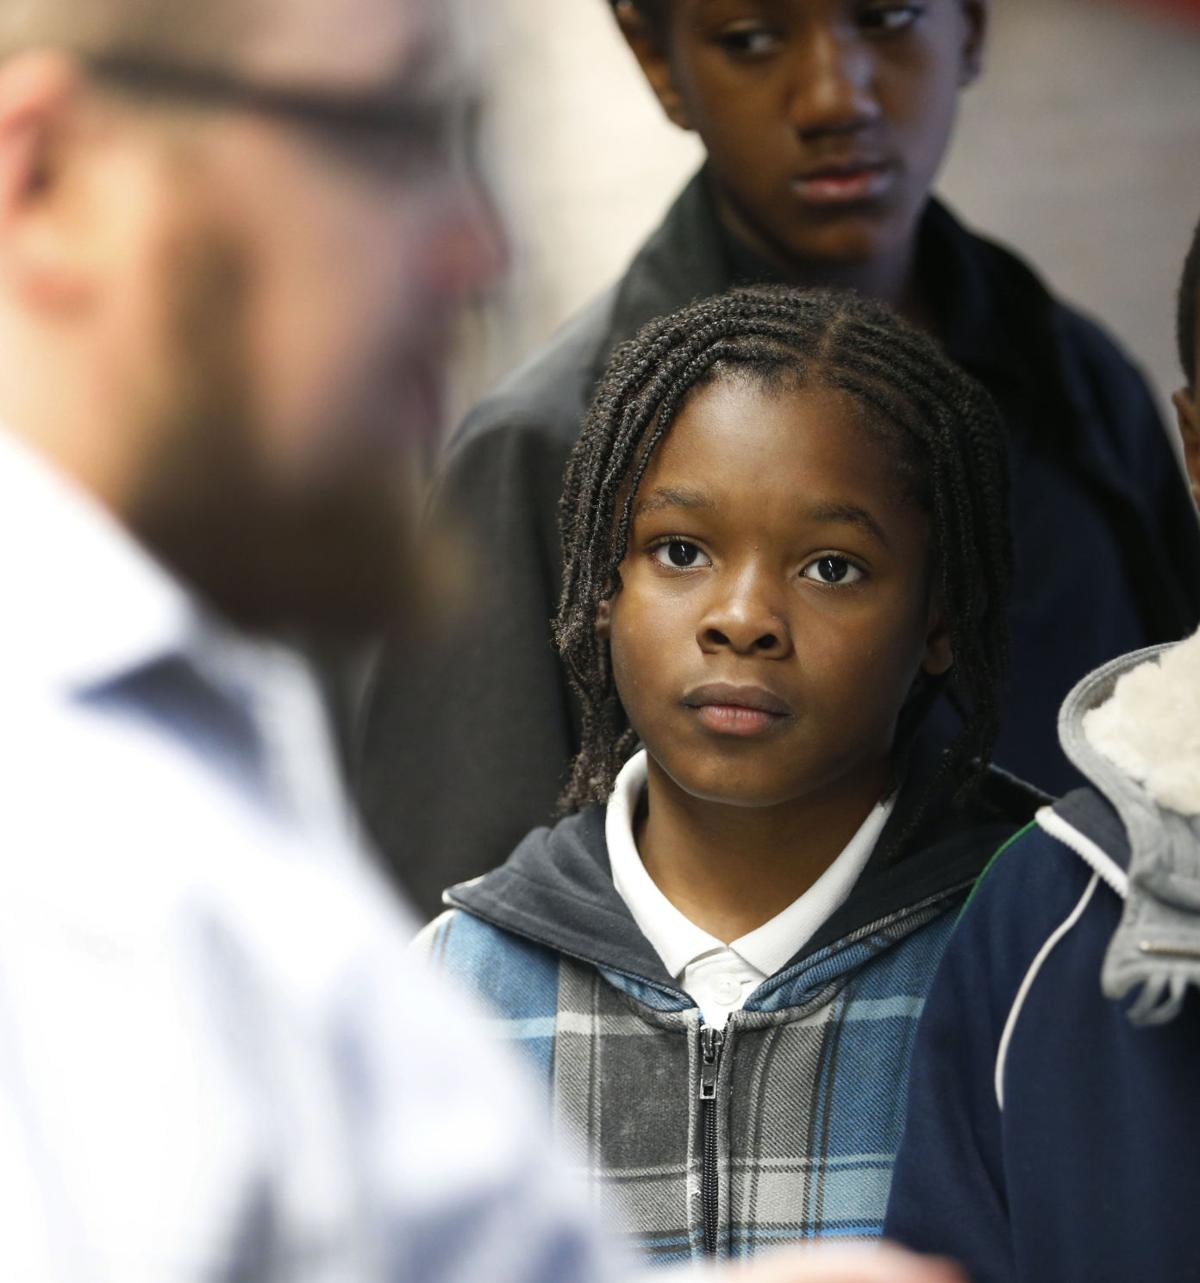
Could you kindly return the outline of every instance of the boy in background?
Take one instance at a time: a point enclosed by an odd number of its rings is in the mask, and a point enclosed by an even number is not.
[[[886,1232],[911,1245],[932,1245],[962,1260],[975,1283],[1069,1283],[1110,1279],[1192,1280],[1200,1277],[1194,1229],[1198,1192],[1194,1147],[1200,1127],[1200,1018],[1194,988],[1200,981],[1200,638],[1121,657],[1088,676],[1069,696],[1060,715],[1063,748],[1092,783],[1048,809],[997,860],[962,919],[928,999],[913,1063],[909,1119],[895,1174]],[[1194,496],[1200,502],[1200,345],[1196,336],[1200,285],[1200,226],[1183,270],[1178,317],[1179,347],[1188,386],[1174,396]]]
[[[593,389],[612,351],[648,320],[740,282],[846,286],[887,303],[940,339],[951,356],[990,390],[1007,425],[1014,486],[1015,581],[1012,672],[995,760],[1050,792],[1079,780],[1054,743],[1054,713],[1083,673],[1120,653],[1185,635],[1200,619],[1200,534],[1149,392],[1141,377],[1103,332],[1055,299],[1024,262],[964,228],[930,193],[952,132],[959,90],[979,73],[988,16],[987,0],[928,0],[917,5],[853,0],[619,0],[614,9],[621,29],[670,120],[701,137],[708,158],[623,276],[471,413],[451,444],[433,508],[473,536],[483,574],[471,624],[428,661],[401,654],[386,656],[367,712],[359,788],[369,827],[425,912],[436,912],[442,886],[495,866],[529,828],[548,820],[580,736],[579,717],[549,635],[562,575],[555,514],[563,471]],[[938,716],[956,721],[947,703]]]

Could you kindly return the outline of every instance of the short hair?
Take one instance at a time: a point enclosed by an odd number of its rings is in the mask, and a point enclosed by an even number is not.
[[[117,54],[218,65],[233,58],[264,15],[265,0],[0,0],[0,58],[6,58],[29,48],[58,48],[84,56]]]
[[[1177,306],[1176,333],[1180,361],[1189,388],[1196,389],[1198,373],[1196,359],[1198,312],[1200,305],[1200,222],[1193,232],[1191,244],[1184,263],[1179,289]]]
[[[621,588],[619,567],[627,552],[638,489],[651,459],[691,393],[725,377],[754,377],[768,386],[836,389],[852,396],[865,411],[868,425],[896,462],[899,485],[930,517],[932,563],[955,659],[946,679],[919,678],[901,716],[894,753],[899,759],[938,692],[947,684],[962,714],[962,728],[916,809],[914,825],[936,791],[949,784],[958,789],[983,769],[998,731],[1001,681],[1007,662],[1007,608],[1012,563],[1007,518],[1008,476],[1004,426],[986,391],[947,357],[935,341],[907,324],[883,305],[847,292],[764,286],[729,291],[652,322],[614,352],[570,458],[560,508],[565,573],[555,625],[556,642],[582,711],[582,744],[559,804],[564,814],[605,798],[637,743],[616,691],[607,644],[596,633],[597,610]]]

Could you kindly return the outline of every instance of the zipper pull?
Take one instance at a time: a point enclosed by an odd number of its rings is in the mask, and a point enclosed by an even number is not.
[[[699,1100],[710,1100],[715,1099],[720,1057],[724,1037],[722,1031],[710,1026],[703,1026],[700,1031],[701,1056],[699,1096]]]

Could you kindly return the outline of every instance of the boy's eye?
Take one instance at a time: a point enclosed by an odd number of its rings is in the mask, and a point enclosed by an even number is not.
[[[846,558],[835,555],[828,555],[815,560],[804,567],[801,573],[802,577],[824,584],[835,585],[842,585],[855,583],[863,578],[863,572]]]
[[[708,558],[699,547],[687,540],[673,539],[657,545],[652,551],[651,555],[658,564],[679,569],[688,569],[711,564]]]
[[[752,58],[769,56],[779,50],[781,39],[778,32],[766,27],[755,25],[725,28],[717,37],[717,42],[725,52],[739,58]]]
[[[924,14],[925,6],[921,4],[885,4],[868,6],[860,11],[859,24],[863,29],[871,32],[887,34],[902,31],[913,25]]]

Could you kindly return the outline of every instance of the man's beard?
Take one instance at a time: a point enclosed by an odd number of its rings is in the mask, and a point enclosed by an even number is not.
[[[409,528],[416,509],[414,477],[406,475],[402,458],[316,478],[306,489],[288,488],[270,474],[261,425],[257,424],[246,322],[248,273],[244,254],[234,237],[193,229],[186,244],[176,247],[166,318],[166,375],[140,413],[155,416],[147,437],[161,444],[143,470],[143,484],[126,515],[135,533],[172,570],[230,622],[254,632],[296,632],[319,639],[355,641],[390,629],[421,605],[425,584]]]

